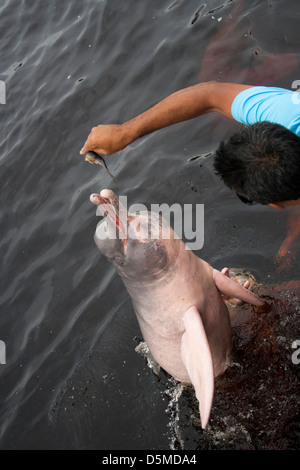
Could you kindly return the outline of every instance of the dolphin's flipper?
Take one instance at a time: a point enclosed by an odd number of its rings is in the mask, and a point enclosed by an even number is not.
[[[183,319],[184,331],[181,342],[181,353],[183,362],[186,368],[191,381],[195,389],[196,396],[199,402],[199,408],[201,420],[201,425],[204,430],[208,422],[212,404],[214,392],[214,373],[213,362],[210,348],[200,314],[194,305],[184,312]]]
[[[222,294],[228,297],[235,298],[239,299],[248,303],[258,306],[262,306],[264,303],[257,295],[243,287],[238,283],[234,281],[224,274],[214,268],[213,273],[213,278],[216,286],[220,292]]]

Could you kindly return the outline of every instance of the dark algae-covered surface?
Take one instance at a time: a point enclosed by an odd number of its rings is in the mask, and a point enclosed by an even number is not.
[[[238,320],[233,328],[233,357],[232,364],[222,377],[217,378],[213,407],[209,426],[203,433],[197,415],[197,405],[190,390],[186,389],[182,395],[182,407],[179,405],[179,426],[174,434],[174,442],[180,449],[183,444],[184,449],[216,449],[231,450],[236,449],[251,450],[256,449],[273,450],[287,450],[298,449],[299,429],[299,361],[296,349],[291,348],[295,334],[295,329],[299,330],[299,306],[300,284],[288,288],[260,287],[257,291],[266,302],[265,307],[239,307],[240,312]]]

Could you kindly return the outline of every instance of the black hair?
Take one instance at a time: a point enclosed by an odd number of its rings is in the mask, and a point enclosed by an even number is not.
[[[248,199],[263,204],[267,204],[296,199],[300,199],[300,138],[294,133],[280,125],[267,122],[262,122],[246,126],[240,132],[235,134],[226,142],[222,142],[216,152],[214,163],[215,171],[222,179],[226,185]]]

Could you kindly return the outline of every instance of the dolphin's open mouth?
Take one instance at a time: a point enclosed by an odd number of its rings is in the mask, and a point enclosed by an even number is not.
[[[124,221],[127,225],[127,220],[121,220],[119,212],[120,212],[119,201],[116,195],[112,191],[108,190],[102,190],[100,195],[95,193],[90,196],[91,202],[98,206],[102,206],[105,215],[108,216],[111,221],[115,224],[118,229],[120,236],[124,243],[124,246],[126,246],[128,240],[126,226],[124,225]],[[127,219],[127,212],[126,214],[126,219]]]

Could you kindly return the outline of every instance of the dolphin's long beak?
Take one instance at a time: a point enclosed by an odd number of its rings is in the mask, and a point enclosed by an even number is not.
[[[96,205],[102,207],[103,211],[116,226],[118,229],[121,236],[119,237],[124,240],[124,244],[127,245],[127,231],[124,222],[127,224],[127,212],[125,208],[120,204],[118,199],[116,195],[110,190],[102,190],[100,195],[95,193],[90,196],[90,201]],[[120,215],[120,211],[122,211],[121,218]]]

